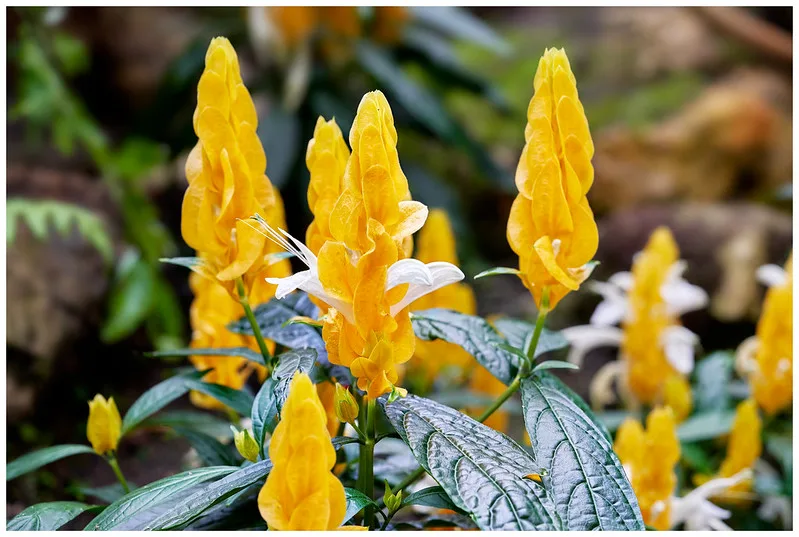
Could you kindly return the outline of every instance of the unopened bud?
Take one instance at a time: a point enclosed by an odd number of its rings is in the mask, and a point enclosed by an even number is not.
[[[396,494],[392,494],[391,489],[389,483],[385,480],[385,493],[383,499],[386,507],[390,513],[394,513],[401,507],[402,503],[402,489],[398,490]]]
[[[248,429],[244,429],[240,431],[234,430],[234,443],[237,450],[245,459],[251,462],[256,462],[259,455],[259,447],[256,441],[250,433]]]
[[[335,396],[334,405],[336,417],[343,423],[353,424],[359,413],[359,405],[348,389],[343,388],[340,384],[336,383],[335,390]]]

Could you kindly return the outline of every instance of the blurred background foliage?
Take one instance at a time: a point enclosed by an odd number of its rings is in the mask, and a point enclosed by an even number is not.
[[[346,134],[364,92],[381,88],[391,104],[399,135],[399,154],[415,200],[449,211],[458,239],[459,256],[467,278],[488,267],[515,263],[504,236],[535,69],[544,47],[566,47],[596,143],[596,181],[588,197],[600,224],[599,279],[626,268],[655,226],[670,225],[690,268],[686,277],[711,293],[711,309],[686,316],[686,325],[701,336],[705,351],[731,349],[753,332],[764,290],[753,282],[757,265],[785,262],[791,243],[792,95],[791,8],[507,8],[272,7],[266,8],[19,8],[8,11],[8,174],[8,459],[37,446],[81,439],[86,402],[95,392],[114,393],[122,408],[161,375],[163,365],[142,357],[142,351],[185,346],[188,340],[187,310],[191,298],[185,269],[159,264],[160,257],[194,255],[180,239],[180,205],[186,184],[182,166],[196,139],[191,122],[207,44],[215,35],[227,35],[239,53],[243,77],[257,105],[269,177],[284,196],[289,230],[301,236],[309,221],[305,151],[318,115],[335,118]],[[498,312],[528,318],[533,312],[529,296],[514,278],[493,278],[474,282],[481,315]],[[137,461],[132,481],[152,481],[180,465],[180,454],[143,444],[126,447]],[[9,500],[27,504],[57,496],[62,474],[56,466],[10,488]],[[589,293],[572,293],[552,318],[553,327],[584,323],[598,300]],[[611,355],[598,356],[569,381],[583,395],[590,377]],[[108,483],[103,469],[89,467],[86,486]]]

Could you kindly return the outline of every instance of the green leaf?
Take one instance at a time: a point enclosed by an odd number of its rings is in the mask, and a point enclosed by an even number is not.
[[[209,466],[234,466],[239,464],[240,460],[234,454],[230,445],[225,445],[215,438],[203,433],[179,427],[174,427],[173,430],[188,441],[197,452],[200,458]]]
[[[504,337],[483,318],[439,308],[413,312],[411,318],[416,336],[424,340],[441,339],[461,346],[498,379],[507,385],[513,381],[522,362],[522,355],[518,351],[512,352],[503,349],[502,345],[510,345],[518,349],[523,348],[524,339]],[[539,356],[546,352],[564,347],[568,344],[560,333],[543,329],[535,355]],[[517,337],[521,329],[532,331],[532,325],[516,320],[511,320],[516,331],[513,335]],[[506,322],[503,326],[510,324]]]
[[[187,497],[173,503],[170,509],[157,518],[145,524],[141,529],[148,530],[160,530],[177,529],[192,522],[202,515],[205,511],[227,500],[237,493],[257,483],[262,483],[272,468],[272,463],[267,459],[242,468],[219,480],[205,485]]]
[[[245,347],[233,347],[229,348],[191,348],[175,349],[160,351],[147,352],[144,356],[157,358],[164,357],[187,356],[197,355],[198,356],[228,356],[244,358],[260,365],[266,365],[263,356],[249,348]]]
[[[7,464],[6,469],[6,480],[9,481],[51,463],[66,457],[78,454],[95,454],[94,450],[90,447],[85,445],[69,444],[50,447],[35,451],[22,456]]]
[[[264,146],[264,150],[269,157],[266,171],[271,183],[277,188],[282,189],[290,177],[301,149],[299,141],[302,139],[301,126],[300,120],[296,113],[289,112],[279,105],[271,107],[269,111],[259,122],[257,133]]]
[[[712,460],[699,443],[685,442],[680,445],[680,458],[683,463],[690,468],[699,473],[710,475],[715,472],[714,466]]]
[[[84,512],[99,507],[73,501],[56,501],[36,504],[28,507],[7,523],[7,531],[55,531]]]
[[[732,353],[720,351],[711,354],[698,361],[694,373],[695,382],[694,395],[694,406],[697,413],[708,411],[718,411],[730,408],[731,404],[731,399],[728,386],[732,378],[734,362]]]
[[[785,434],[767,434],[765,442],[766,451],[774,457],[778,462],[782,469],[783,479],[783,489],[786,494],[792,495],[793,480],[792,479],[792,468],[793,460],[792,435],[789,433]]]
[[[560,369],[579,370],[579,366],[575,364],[569,362],[556,360],[548,360],[540,363],[533,368],[533,373],[549,370],[556,369]]]
[[[245,416],[250,415],[254,399],[252,395],[241,390],[237,390],[223,385],[204,382],[192,379],[185,380],[188,389],[196,391],[212,397],[222,403],[236,412],[240,415]]]
[[[232,437],[232,433],[229,428],[229,422],[219,418],[212,414],[204,412],[186,410],[182,411],[169,411],[163,412],[143,422],[141,427],[158,427],[160,426],[172,428],[179,427],[203,433],[213,437]]]
[[[346,511],[342,524],[346,524],[348,522],[359,512],[365,507],[371,505],[377,508],[377,504],[367,496],[361,492],[353,488],[345,487]]]
[[[476,280],[484,277],[496,275],[509,274],[517,275],[521,272],[517,269],[505,267],[494,267],[494,268],[483,271],[473,277]]]
[[[109,300],[109,311],[101,331],[101,337],[104,342],[110,343],[118,341],[132,334],[141,324],[150,312],[156,287],[156,276],[152,268],[143,260],[139,259],[131,271],[113,286]]]
[[[259,327],[264,337],[290,349],[311,348],[316,350],[320,361],[327,362],[327,354],[324,341],[318,329],[302,324],[292,324],[284,326],[285,321],[297,316],[303,316],[317,318],[319,313],[318,308],[311,302],[306,293],[302,292],[295,292],[281,300],[273,299],[266,303],[260,305],[255,309],[254,314]],[[228,325],[228,329],[235,334],[253,335],[252,328],[246,316]]]
[[[286,352],[280,355],[278,364],[272,372],[272,377],[276,382],[274,390],[276,404],[279,412],[288,396],[290,382],[297,370],[309,374],[317,358],[316,350],[309,348],[305,349],[298,349]]]
[[[426,6],[410,6],[414,19],[422,24],[450,37],[472,41],[501,54],[507,54],[510,50],[508,44],[487,25],[479,19],[473,16],[466,10],[458,7]]]
[[[159,258],[159,261],[166,264],[170,264],[184,267],[192,269],[193,268],[199,266],[203,263],[202,259],[197,257],[175,257],[171,258]]]
[[[333,438],[332,437],[331,441],[335,449],[337,449],[342,446],[350,444],[359,442],[359,438],[341,436],[337,436]]]
[[[636,413],[628,410],[609,410],[604,412],[595,413],[596,418],[606,427],[609,432],[615,432],[628,417],[634,418],[643,421],[641,416],[636,415]],[[611,438],[609,434],[607,438]]]
[[[236,493],[225,501],[221,502],[205,511],[201,517],[186,525],[181,526],[181,531],[189,531],[200,530],[204,531],[213,530],[251,530],[263,531],[267,529],[266,524],[260,514],[257,502],[257,497],[263,485],[259,482]]]
[[[253,432],[254,437],[259,446],[260,455],[262,459],[266,459],[265,453],[265,436],[267,432],[271,433],[274,429],[278,412],[275,394],[276,381],[271,375],[262,385],[255,397],[251,411],[251,416]]]
[[[697,414],[689,418],[679,425],[677,432],[678,437],[681,442],[692,442],[716,438],[729,433],[733,422],[735,413],[733,409],[728,411],[714,411]]]
[[[502,317],[491,322],[495,328],[502,336],[506,338],[509,344],[519,349],[526,349],[528,340],[531,338],[535,328],[534,324],[518,319],[506,317]],[[546,353],[568,347],[568,342],[559,332],[550,330],[543,328],[539,339],[535,353],[535,359]]]
[[[413,395],[409,395],[385,406],[387,416],[423,468],[437,481],[458,508],[470,514],[480,528],[484,530],[561,530],[561,524],[548,491],[538,484],[525,478],[527,474],[540,472],[540,466],[523,448],[506,436],[446,406]]]
[[[554,377],[546,373],[529,376],[521,381],[522,402],[526,428],[530,436],[532,450],[538,465],[546,470],[557,512],[564,525],[564,529],[581,531],[596,530],[644,530],[644,525],[636,497],[610,442],[594,417],[583,411],[564,390],[562,383],[553,382]],[[573,509],[572,505],[579,505],[580,509]]]
[[[127,411],[124,417],[121,430],[123,436],[132,430],[146,419],[189,391],[187,381],[201,378],[206,373],[200,370],[186,374],[172,377],[154,386],[142,394]]]
[[[141,530],[151,521],[165,513],[170,513],[174,508],[177,502],[197,491],[201,485],[210,481],[216,481],[241,470],[237,467],[210,467],[195,469],[164,478],[137,489],[116,501],[104,510],[86,529],[91,530]]]
[[[80,487],[76,490],[80,495],[95,498],[99,500],[106,505],[110,504],[124,496],[126,494],[121,484],[119,483],[113,483],[113,484],[101,487]],[[131,489],[135,489],[137,486],[128,479],[128,484]]]
[[[402,500],[402,506],[417,505],[444,509],[448,509],[462,513],[466,513],[453,503],[442,487],[438,486],[434,486],[412,493]]]

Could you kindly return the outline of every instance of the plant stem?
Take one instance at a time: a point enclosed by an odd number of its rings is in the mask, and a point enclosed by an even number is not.
[[[130,489],[126,480],[123,474],[116,458],[115,454],[111,453],[106,459],[114,472],[118,480],[122,486],[126,494],[130,492]]]
[[[366,424],[364,440],[360,446],[359,467],[359,480],[360,490],[368,497],[372,499],[374,495],[374,488],[373,465],[374,460],[375,426],[376,402],[372,399],[367,399],[367,402],[364,415]],[[364,508],[364,525],[370,529],[374,521],[374,509],[371,505]]]
[[[236,280],[236,287],[240,303],[244,309],[247,318],[253,330],[254,336],[258,344],[260,351],[263,356],[267,366],[271,368],[273,359],[271,354],[269,351],[249,302],[241,277]]]
[[[531,367],[535,360],[535,354],[545,322],[547,316],[549,312],[549,307],[550,289],[548,285],[543,289],[541,304],[538,314],[533,335],[527,353]]]
[[[531,366],[534,361],[535,351],[538,345],[545,321],[549,311],[549,287],[545,287],[542,297],[542,301],[537,318],[533,335],[527,352]],[[520,384],[523,376],[529,375],[530,367],[524,367],[504,392],[476,419],[482,423],[490,417],[508,399],[520,388]],[[395,490],[399,491],[404,489],[415,482],[425,474],[424,468],[420,467],[414,472],[406,477],[401,483],[396,486]]]

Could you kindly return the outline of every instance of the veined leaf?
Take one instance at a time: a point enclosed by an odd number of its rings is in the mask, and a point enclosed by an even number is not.
[[[458,508],[471,514],[478,526],[484,530],[560,530],[561,524],[548,490],[524,476],[540,471],[540,466],[523,448],[506,436],[448,407],[420,397],[409,395],[385,406],[388,418],[410,448],[415,458],[436,480]]]
[[[142,529],[151,521],[162,514],[170,512],[178,501],[196,491],[200,485],[207,482],[218,480],[241,469],[231,466],[202,468],[186,471],[154,482],[133,491],[115,502],[105,509],[86,529],[91,530],[137,530]]]
[[[541,373],[523,379],[521,385],[522,402],[526,426],[535,458],[540,467],[547,471],[549,486],[559,516],[567,530],[644,530],[644,525],[636,497],[609,439],[594,417],[588,414],[573,401],[574,395],[566,395],[564,386],[548,373]]]
[[[534,324],[523,320],[506,317],[501,317],[491,323],[501,335],[507,339],[510,345],[520,349],[525,349],[528,341],[531,338],[535,328]],[[568,342],[559,332],[549,330],[544,328],[539,339],[535,353],[535,359],[546,353],[568,347]]]
[[[113,484],[101,487],[80,487],[76,490],[80,495],[88,497],[96,498],[106,505],[110,504],[124,496],[126,494],[121,484],[119,483],[113,483]],[[137,488],[135,484],[128,480],[128,484],[131,489]]]
[[[233,347],[231,348],[192,348],[176,349],[161,351],[156,351],[145,353],[145,356],[157,358],[164,357],[189,356],[195,355],[200,356],[227,356],[244,358],[260,365],[266,365],[263,356],[258,352],[246,347]]]
[[[289,385],[294,375],[297,371],[309,373],[313,367],[317,357],[317,353],[314,349],[308,348],[303,349],[297,349],[283,353],[279,357],[279,362],[272,373],[272,377],[276,382],[274,390],[276,406],[279,412],[288,396]]]
[[[251,414],[253,433],[255,439],[259,446],[259,451],[262,459],[266,459],[264,442],[265,438],[265,434],[273,432],[276,422],[276,418],[278,413],[275,393],[276,381],[271,375],[262,385],[255,397],[252,407]]]
[[[273,299],[266,303],[259,305],[254,311],[255,318],[264,337],[290,349],[311,348],[317,351],[319,360],[323,363],[327,363],[327,354],[324,341],[319,331],[313,327],[302,324],[291,324],[284,326],[285,322],[294,317],[300,316],[317,318],[319,314],[318,308],[311,302],[306,293],[297,291],[281,300]],[[229,330],[237,334],[253,335],[252,328],[247,318],[243,317],[227,326]]]
[[[230,498],[235,494],[247,488],[256,483],[262,482],[272,468],[272,463],[268,460],[263,460],[235,471],[219,480],[205,485],[190,495],[178,501],[172,503],[172,508],[157,518],[145,524],[142,529],[147,530],[156,530],[177,529],[194,521],[210,508]]]
[[[74,444],[52,446],[35,451],[22,456],[7,464],[6,469],[6,480],[9,481],[51,463],[66,457],[78,454],[95,454],[94,450],[90,446]]]
[[[174,426],[173,430],[178,434],[188,440],[199,456],[208,466],[236,466],[240,461],[234,454],[233,450],[230,445],[223,444],[215,438],[206,434],[189,429]]]
[[[343,522],[341,523],[345,524],[350,521],[353,517],[365,507],[371,505],[377,508],[377,504],[367,496],[361,492],[353,488],[345,487],[346,510]]]
[[[502,345],[510,345],[517,348],[523,348],[524,338],[518,346],[522,323],[532,329],[532,325],[512,319],[517,329],[512,338],[503,336],[482,317],[463,314],[450,310],[436,308],[422,311],[413,312],[411,317],[416,336],[424,340],[441,339],[461,346],[498,379],[506,384],[510,384],[517,374],[522,359],[520,354],[502,349]],[[544,329],[541,334],[535,356],[566,346],[567,342],[559,333]]]
[[[87,510],[101,509],[101,506],[95,506],[73,501],[56,501],[36,504],[28,507],[7,523],[7,531],[55,531]]]
[[[201,378],[206,373],[202,371],[194,371],[186,374],[174,376],[154,386],[146,391],[133,403],[124,416],[121,432],[123,436],[139,425],[143,421],[189,391],[187,381]]]
[[[243,416],[250,415],[254,399],[252,395],[242,390],[238,390],[219,384],[203,382],[195,379],[189,379],[185,381],[187,388],[210,396]]]
[[[540,363],[533,368],[533,373],[554,369],[560,369],[579,370],[579,366],[570,362],[563,361],[557,360],[548,360]]]
[[[402,506],[408,506],[415,505],[439,508],[452,510],[457,512],[464,513],[460,508],[453,503],[442,487],[438,486],[434,486],[412,493],[402,500]]]

